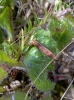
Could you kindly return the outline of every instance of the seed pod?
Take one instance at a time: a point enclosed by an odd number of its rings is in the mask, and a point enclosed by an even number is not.
[[[55,59],[55,55],[49,50],[41,44],[38,42],[34,40],[32,40],[31,44],[38,48],[41,52],[50,58]]]

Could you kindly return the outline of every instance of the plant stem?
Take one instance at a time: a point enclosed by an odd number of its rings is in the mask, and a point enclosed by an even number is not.
[[[64,97],[68,91],[72,84],[74,80],[74,79],[73,79],[66,90],[62,96],[60,100],[63,100]]]

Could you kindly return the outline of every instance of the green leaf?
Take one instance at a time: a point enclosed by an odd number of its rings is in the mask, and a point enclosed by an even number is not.
[[[0,13],[8,6],[9,6],[13,7],[14,5],[14,0],[0,0]]]
[[[1,45],[1,50],[5,51],[3,52],[10,56],[12,56],[13,49],[12,51],[11,46],[11,45],[6,42],[3,42]]]
[[[20,50],[18,45],[14,43],[15,44],[11,45],[12,44],[6,41],[4,41],[0,46],[1,50],[5,51],[3,52],[5,53],[10,57],[15,58],[13,59],[18,59],[21,54],[21,50]],[[18,52],[17,53],[17,51],[18,51]]]
[[[24,100],[25,98],[25,93],[23,93],[19,91],[18,90],[15,94],[15,100]],[[29,100],[28,96],[26,100]]]
[[[58,19],[56,18],[51,18],[50,22],[49,29],[51,32],[51,34],[53,38],[57,43],[58,47],[60,50],[64,48],[72,39],[74,36],[74,27],[72,22],[65,18]]]
[[[22,64],[15,60],[9,57],[1,50],[0,51],[0,62],[3,63],[7,63],[11,65],[12,66],[17,65],[21,65],[22,67]]]
[[[67,13],[65,16],[65,18],[69,20],[70,22],[74,23],[74,17],[71,13]]]
[[[51,59],[46,56],[42,53],[35,47],[31,47],[30,49],[26,54],[24,58],[24,64],[25,64],[28,71],[28,75],[29,75],[32,81],[34,81],[39,74],[43,69],[51,60]],[[36,40],[42,44],[50,50],[55,54],[59,53],[58,52],[57,46],[55,41],[54,41],[50,35],[50,32],[48,31],[43,30],[45,29],[39,28],[35,31],[35,32],[33,36],[32,36],[34,40]],[[35,82],[35,86],[40,90],[41,90],[45,91],[50,90],[54,87],[54,83],[48,80],[47,79],[47,71],[54,69],[53,68],[52,63],[41,75],[37,81]]]
[[[11,13],[11,9],[7,6],[0,15],[0,27],[1,27],[8,32],[6,33],[8,36],[8,40],[11,41],[12,39],[12,24]],[[3,34],[4,34],[4,33],[3,32]]]
[[[22,66],[23,68],[23,64],[22,64],[11,58],[7,56],[4,52],[0,50],[0,81],[2,81],[2,79],[8,75],[8,71],[6,70],[8,70],[14,66]],[[0,92],[1,92],[1,91],[0,90]]]
[[[3,71],[3,68],[1,68],[3,66],[0,66],[0,79],[1,81],[6,75],[7,77],[7,73],[4,69]]]
[[[69,19],[64,18],[64,19],[60,21],[64,24],[65,30],[63,33],[62,35],[61,33],[61,37],[60,35],[58,42],[58,46],[60,50],[64,48],[72,39],[74,36],[74,27],[73,23],[68,20]]]
[[[14,96],[15,100],[24,100],[25,98],[25,94],[19,91],[15,92]],[[2,97],[0,97],[0,100],[11,100],[11,98],[4,96]],[[28,98],[28,96],[26,100],[30,100]]]

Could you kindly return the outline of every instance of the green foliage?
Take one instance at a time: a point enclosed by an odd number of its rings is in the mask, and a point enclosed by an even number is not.
[[[0,13],[8,6],[13,6],[14,2],[14,0],[0,0]]]
[[[35,47],[32,46],[26,54],[24,58],[24,64],[25,64],[28,71],[28,75],[29,75],[32,81],[34,81],[39,74],[42,70],[51,60],[51,59],[47,57],[43,54]],[[56,43],[52,38],[50,35],[50,31],[45,31],[44,29],[40,28],[38,28],[34,33],[34,35],[32,36],[34,40],[36,40],[42,44],[50,50],[56,54],[58,53],[58,51]],[[45,91],[50,90],[54,87],[54,83],[48,80],[47,79],[47,68],[41,75],[37,81],[35,82],[35,86],[40,90],[41,90]],[[52,64],[51,66],[50,64],[49,69],[52,70],[53,68]]]
[[[14,44],[10,45],[10,43],[6,41],[4,42],[0,45],[1,47],[0,46],[1,50],[2,50],[10,57],[12,57],[14,59],[18,59],[21,54],[21,51],[18,45],[16,44]],[[17,53],[17,51],[18,51],[18,52]]]
[[[73,23],[68,20],[69,19],[63,18],[59,19],[55,18],[52,17],[50,21],[49,29],[51,32],[51,34],[53,38],[57,43],[58,47],[60,50],[64,48],[72,39],[74,35],[74,28]]]
[[[63,34],[62,34],[60,38],[59,36],[58,46],[60,49],[60,50],[64,48],[72,39],[74,36],[74,25],[73,27],[67,19],[64,19],[65,24],[64,22],[64,24],[65,30]]]
[[[6,68],[7,70],[7,65],[11,65],[9,66],[11,67],[15,65],[18,66],[22,66],[22,64],[9,57],[1,50],[0,51],[0,65],[1,63],[0,68],[0,82],[6,75],[7,77],[8,72],[7,74]],[[5,67],[2,65],[5,64]],[[0,90],[0,92],[1,92],[1,91]]]
[[[25,96],[25,94],[19,91],[18,90],[15,94],[15,100],[24,100]],[[30,100],[28,98],[28,96],[26,100]]]
[[[1,67],[3,66],[0,66],[0,80],[2,80],[7,74],[7,72],[2,68]]]
[[[15,60],[14,59],[18,59],[20,57],[23,52],[23,48],[28,48],[24,58],[24,64],[25,64],[28,71],[28,74],[33,83],[37,77],[41,72],[47,65],[51,60],[51,59],[46,56],[36,48],[37,47],[31,46],[29,48],[28,44],[31,40],[35,40],[42,44],[43,45],[56,55],[62,49],[69,43],[74,36],[74,19],[69,15],[63,16],[63,18],[50,17],[50,21],[49,19],[47,19],[47,15],[44,20],[42,20],[41,24],[39,24],[41,20],[36,16],[32,15],[29,20],[26,21],[28,25],[24,26],[24,30],[25,36],[23,33],[22,37],[24,36],[26,37],[21,39],[21,36],[22,32],[18,33],[17,37],[21,43],[12,43],[12,34],[13,34],[12,22],[11,5],[14,6],[14,0],[1,0],[0,5],[0,6],[4,8],[0,8],[0,27],[6,31],[6,33],[5,33],[8,37],[5,42],[4,37],[4,31],[3,33],[0,28],[0,32],[0,63],[9,64],[12,68],[12,66],[17,65],[23,66],[24,65]],[[47,72],[53,70],[53,64],[51,63],[47,68],[40,76],[36,81],[35,84],[36,88],[43,91],[48,91],[53,89],[55,84],[55,83],[50,80],[47,79]],[[8,74],[2,65],[1,67],[0,65],[0,80],[2,80]],[[43,29],[39,26],[40,27],[36,29],[37,24],[38,25],[45,24],[43,23],[47,21],[46,20],[48,21],[49,25],[49,30],[47,31]],[[55,7],[54,6],[54,11],[56,11],[61,10],[62,2],[58,0],[56,0]],[[15,94],[15,98],[16,100],[20,100],[24,99],[24,96],[26,96],[22,93],[18,92]],[[24,17],[25,16],[21,15],[22,17],[19,16],[16,22],[16,26],[19,26],[24,21]],[[3,92],[4,90],[1,86],[0,88],[0,92]],[[34,16],[34,20],[31,20],[31,17]],[[28,35],[31,31],[33,32],[34,33]],[[47,100],[51,97],[47,96],[47,99]],[[34,29],[35,26],[35,30],[36,31],[32,31]],[[11,42],[7,42],[7,40],[10,41],[11,41]],[[13,44],[11,47],[11,43]],[[25,42],[23,41],[28,40]],[[26,46],[23,45],[26,44]],[[14,58],[13,60],[12,57]],[[44,99],[45,100],[46,100],[46,98]],[[19,45],[20,44],[22,45]],[[7,66],[6,67],[7,69]],[[1,100],[1,97],[0,99]]]
[[[1,50],[0,51],[0,62],[3,63],[7,63],[11,65],[11,66],[18,65],[22,65],[22,64],[13,59],[8,56]]]
[[[25,96],[25,94],[19,91],[17,91],[14,95],[15,100],[24,100]],[[0,100],[11,100],[11,98],[4,96],[0,98]],[[28,98],[25,100],[30,100]]]
[[[74,19],[73,15],[70,14],[72,13],[67,13],[65,16],[65,18],[69,20],[70,22],[71,24],[71,22],[74,23]]]
[[[12,55],[12,51],[14,51],[10,48],[12,47],[6,42],[4,42],[1,44],[1,48],[7,55],[11,56]]]
[[[36,27],[40,22],[39,18],[35,15],[31,15],[35,18],[33,20],[35,21],[31,21],[31,19],[29,19],[27,23],[27,28],[25,25],[24,29],[25,35],[28,31],[29,32],[34,28],[32,27]]]
[[[11,21],[12,23],[11,18],[11,9],[7,6],[0,15],[0,27],[1,27],[8,32],[6,33],[8,36],[8,41],[11,41],[12,39],[12,25]],[[4,33],[3,32],[3,34],[4,34]]]
[[[5,92],[5,90],[1,85],[0,88],[0,92],[3,92],[1,93]]]

